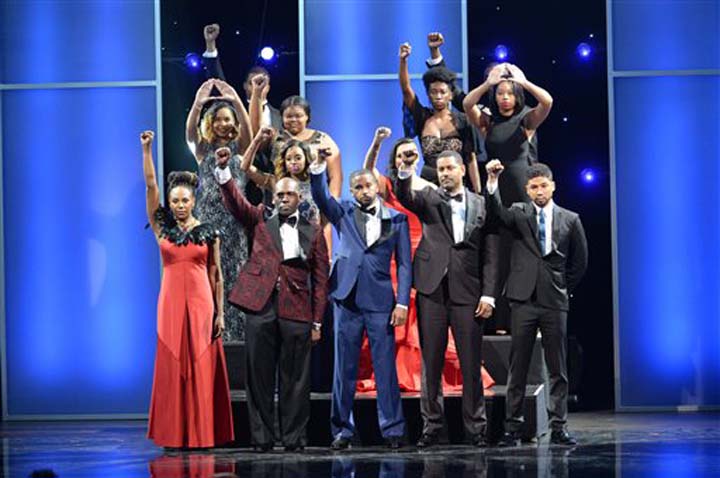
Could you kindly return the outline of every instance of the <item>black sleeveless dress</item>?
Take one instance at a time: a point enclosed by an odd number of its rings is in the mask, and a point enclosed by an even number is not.
[[[485,146],[488,160],[499,159],[503,164],[505,169],[499,180],[499,187],[504,205],[509,206],[515,202],[525,202],[530,201],[525,192],[526,172],[530,165],[538,162],[537,145],[537,131],[529,141],[524,130],[525,117],[533,109],[527,106],[520,112],[510,117],[498,115],[493,115],[485,140]]]

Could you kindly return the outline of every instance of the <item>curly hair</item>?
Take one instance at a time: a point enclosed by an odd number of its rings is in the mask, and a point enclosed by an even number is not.
[[[185,187],[195,196],[195,191],[199,183],[199,178],[197,174],[189,171],[173,171],[168,175],[167,182],[168,183],[167,192],[168,196],[171,191],[177,187]]]
[[[439,82],[446,83],[449,87],[451,91],[455,90],[456,73],[443,66],[433,66],[424,73],[422,78],[426,91],[429,90],[432,83]]]
[[[305,158],[305,166],[301,172],[297,177],[297,179],[304,182],[309,179],[308,169],[312,160],[312,153],[307,143],[295,139],[291,139],[283,146],[274,161],[275,171],[274,169],[275,177],[278,179],[291,176],[287,169],[285,161],[286,156],[289,150],[294,147],[297,147],[301,149]]]
[[[212,103],[210,107],[204,112],[199,126],[201,138],[210,144],[214,144],[216,139],[212,126],[218,113],[221,109],[228,108],[231,112],[236,127],[239,127],[239,116],[236,110],[229,102],[223,100],[219,100]]]

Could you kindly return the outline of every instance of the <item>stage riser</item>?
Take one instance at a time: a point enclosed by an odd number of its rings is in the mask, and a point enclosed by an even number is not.
[[[523,438],[527,440],[541,436],[548,432],[544,386],[528,386],[524,404],[524,412],[526,419],[522,432]],[[367,446],[382,444],[382,440],[377,423],[376,399],[362,398],[355,401],[354,416],[358,434],[358,443]],[[330,397],[312,399],[311,404],[311,415],[308,430],[308,446],[329,446],[331,441],[330,422]],[[444,438],[451,443],[463,443],[465,438],[462,423],[461,397],[445,397],[444,403],[447,428]],[[504,393],[486,397],[486,407],[488,422],[488,437],[490,441],[497,441],[504,430],[505,400]],[[410,443],[415,443],[422,433],[422,421],[420,415],[419,398],[403,397],[402,402],[406,423],[406,435]],[[242,447],[250,445],[248,430],[247,407],[246,401],[235,392],[233,402],[233,408],[236,438],[236,445]]]

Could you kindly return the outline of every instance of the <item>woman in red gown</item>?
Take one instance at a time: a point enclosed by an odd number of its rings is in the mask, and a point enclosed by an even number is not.
[[[147,436],[160,446],[176,448],[207,448],[234,440],[228,378],[222,342],[220,336],[224,328],[223,295],[219,233],[210,224],[201,224],[192,214],[195,198],[196,174],[188,172],[174,172],[169,175],[168,197],[169,211],[160,206],[159,193],[152,156],[153,131],[145,131],[141,135],[146,193],[147,215],[160,248],[163,266],[162,283],[158,303],[157,333],[158,338]]]
[[[416,291],[412,288],[407,320],[404,326],[395,327],[396,345],[396,365],[400,390],[419,392],[421,388],[422,363],[415,297]],[[378,191],[387,206],[407,215],[410,233],[411,249],[413,256],[420,242],[422,235],[422,226],[417,216],[402,206],[394,194],[392,180],[379,172],[376,167],[378,153],[382,142],[391,135],[390,128],[381,127],[376,130],[374,139],[366,155],[364,168],[372,170],[378,181]],[[445,366],[442,379],[444,393],[462,391],[462,379],[458,357],[452,332],[448,331],[448,345],[445,356]],[[419,153],[414,139],[402,138],[396,142],[391,153],[389,169],[392,175],[396,173],[401,162],[418,162]],[[357,390],[363,392],[375,390],[368,339],[365,336],[361,350]],[[413,176],[411,188],[419,190],[428,187],[436,188],[438,186],[418,176]],[[495,383],[483,366],[482,377],[484,389],[492,387]],[[396,268],[393,263],[391,270],[393,285],[397,286]]]

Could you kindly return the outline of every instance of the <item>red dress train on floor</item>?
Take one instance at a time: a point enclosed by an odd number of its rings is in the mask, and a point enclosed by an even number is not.
[[[395,328],[396,350],[396,365],[399,384],[401,391],[419,392],[421,388],[422,363],[415,297],[417,292],[412,288],[406,325]],[[442,381],[444,393],[462,391],[462,377],[453,335],[451,330],[449,330]],[[413,257],[422,236],[422,226],[417,216],[402,206],[394,194],[391,181],[387,177],[383,177],[387,194],[386,205],[408,216],[411,245]],[[373,372],[368,338],[366,334],[363,340],[358,371],[357,391],[362,392],[374,391],[376,387]],[[483,388],[487,389],[493,386],[495,382],[483,366],[482,371]],[[391,263],[391,274],[393,286],[397,289],[397,278],[394,258]]]
[[[215,231],[203,224],[186,234],[175,229],[175,234],[164,235],[160,242],[163,270],[161,290],[159,295],[157,327],[158,339],[147,436],[160,446],[192,448],[211,447],[232,441],[234,437],[228,378],[221,338],[213,339],[214,300],[208,274],[211,250],[206,242],[214,240]]]

